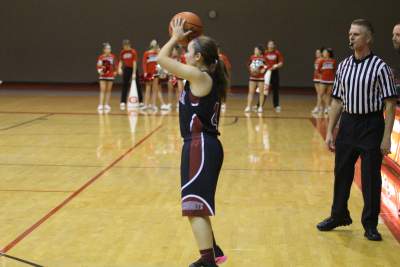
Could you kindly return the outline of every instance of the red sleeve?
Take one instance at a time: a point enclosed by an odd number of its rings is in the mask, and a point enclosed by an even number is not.
[[[148,52],[146,51],[143,56],[142,63],[143,73],[147,73],[147,56]]]
[[[277,51],[278,61],[278,63],[283,63],[284,61],[284,59],[282,53],[279,51]]]

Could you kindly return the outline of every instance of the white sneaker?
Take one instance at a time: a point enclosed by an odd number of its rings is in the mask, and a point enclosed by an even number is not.
[[[250,113],[251,112],[251,108],[248,106],[247,106],[244,111],[246,113]]]
[[[226,104],[224,103],[222,103],[221,107],[221,111],[224,112],[226,111]]]
[[[278,106],[276,107],[275,108],[275,112],[280,113],[281,112],[281,108],[282,107]]]
[[[328,114],[329,113],[329,109],[327,108],[324,109],[324,114]]]
[[[158,107],[156,106],[151,106],[152,111],[157,112],[158,111]]]
[[[261,107],[260,106],[257,110],[258,113],[263,113],[263,108]]]
[[[104,105],[104,110],[109,112],[110,110],[111,112],[111,108],[110,105]]]
[[[103,111],[104,109],[104,105],[98,105],[97,110],[99,111]]]
[[[120,102],[120,110],[124,111],[126,108],[126,104],[122,102],[121,104]]]
[[[169,110],[169,105],[165,104],[162,104],[160,108],[160,109],[166,111],[164,110]]]
[[[311,112],[313,114],[318,114],[320,112],[320,108],[319,107],[315,107]]]

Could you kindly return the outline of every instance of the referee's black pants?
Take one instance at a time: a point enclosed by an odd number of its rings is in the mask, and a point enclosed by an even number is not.
[[[381,171],[382,156],[380,148],[384,130],[384,120],[382,112],[378,112],[365,115],[352,115],[347,113],[343,113],[341,119],[338,135],[336,141],[334,195],[331,216],[335,218],[341,219],[349,214],[347,203],[349,198],[351,186],[353,181],[355,164],[358,158],[361,157],[361,172],[362,190],[364,201],[364,206],[362,214],[362,223],[365,228],[376,228],[380,211],[381,191]]]
[[[123,77],[122,75],[123,82],[120,102],[122,103],[126,103],[127,101],[127,97],[129,92],[130,86],[131,81],[133,72],[133,68],[129,67],[124,67],[123,70]]]

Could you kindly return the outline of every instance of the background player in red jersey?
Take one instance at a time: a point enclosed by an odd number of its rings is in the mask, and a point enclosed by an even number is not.
[[[273,105],[275,109],[276,112],[280,112],[281,110],[280,102],[279,97],[280,81],[279,74],[279,69],[282,68],[283,64],[283,56],[280,51],[276,48],[276,45],[274,41],[271,40],[267,42],[267,49],[264,54],[266,62],[266,64],[271,71],[270,88],[271,90],[272,88],[273,98]],[[263,86],[262,88],[261,86],[260,91],[262,90]]]
[[[337,65],[336,61],[333,57],[333,51],[331,48],[327,48],[323,50],[322,58],[319,63],[318,70],[321,76],[320,88],[323,95],[322,98],[325,103],[324,113],[326,114],[328,113],[331,100],[332,87],[334,82],[335,75],[336,69],[336,65]]]
[[[223,149],[218,137],[219,114],[221,101],[225,96],[227,82],[222,62],[219,58],[215,41],[208,37],[202,36],[196,38],[189,43],[186,55],[187,65],[170,58],[170,54],[173,47],[191,31],[184,33],[183,27],[185,20],[177,19],[172,22],[173,33],[171,38],[161,50],[159,56],[160,65],[175,75],[183,78],[187,81],[180,98],[180,107],[179,115],[181,134],[184,140],[181,159],[182,205],[182,215],[188,217],[202,257],[188,267],[217,267],[217,262],[221,262],[222,252],[216,244],[213,236],[213,232],[209,216],[213,216],[215,212],[215,194],[218,179],[223,160]]]
[[[129,40],[123,40],[123,48],[120,54],[120,59],[119,63],[118,72],[122,76],[123,80],[122,93],[121,91],[120,109],[125,111],[127,98],[131,82],[136,82],[137,58],[137,54],[136,50],[132,48]]]
[[[249,59],[248,66],[250,75],[249,84],[249,90],[247,100],[247,105],[244,111],[247,113],[251,112],[251,106],[253,99],[254,94],[257,88],[264,89],[264,74],[267,67],[264,55],[263,54],[264,48],[261,46],[256,46],[254,49],[254,53]],[[257,112],[262,113],[263,111],[264,94],[260,92],[259,97],[259,101],[260,105],[258,108]]]
[[[227,90],[229,93],[229,91],[231,87],[231,80],[232,66],[230,61],[226,54],[223,53],[221,48],[218,44],[218,52],[220,60],[224,63],[225,70],[227,74],[227,78],[228,82]],[[221,107],[221,111],[224,112],[226,109],[226,104],[227,103],[223,102]]]
[[[98,109],[99,112],[108,112],[112,110],[109,104],[113,82],[117,73],[117,65],[118,67],[117,59],[115,55],[111,53],[111,45],[108,43],[103,43],[103,53],[98,57],[97,62],[97,70],[99,75],[100,93]]]
[[[144,104],[143,109],[152,109],[157,110],[156,104],[156,100],[158,93],[158,79],[155,79],[157,74],[157,58],[159,46],[156,40],[152,40],[150,43],[149,50],[145,51],[143,56],[142,63],[143,70],[144,74],[145,90]]]
[[[315,107],[312,111],[313,114],[316,114],[322,112],[323,108],[322,102],[323,100],[323,93],[320,87],[321,79],[321,75],[318,69],[319,68],[319,64],[322,59],[322,52],[325,48],[320,48],[315,51],[314,70],[313,80],[315,89],[317,94],[317,102]]]

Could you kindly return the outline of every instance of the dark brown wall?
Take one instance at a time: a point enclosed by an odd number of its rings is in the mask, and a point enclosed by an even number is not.
[[[397,59],[391,45],[391,33],[393,24],[400,19],[400,1],[375,1],[371,0],[357,1],[295,1],[285,0],[267,1],[255,0],[251,1],[203,0],[166,0],[162,1],[150,0],[141,1],[133,0],[92,1],[64,0],[5,0],[1,2],[0,15],[0,79],[7,81],[91,82],[96,80],[95,62],[103,41],[108,41],[113,44],[114,52],[118,52],[122,38],[130,38],[141,55],[151,39],[156,37],[163,43],[167,37],[167,26],[171,17],[179,11],[188,10],[198,13],[203,19],[205,25],[206,33],[219,41],[231,59],[234,67],[233,74],[233,84],[242,85],[247,83],[246,61],[254,45],[272,39],[276,40],[286,59],[286,63],[282,72],[282,84],[288,86],[309,86],[311,80],[314,49],[321,45],[333,47],[336,51],[337,58],[341,59],[351,52],[347,48],[347,33],[349,24],[353,19],[362,17],[371,20],[376,30],[375,52],[390,63],[394,63]],[[211,8],[217,10],[219,15],[217,19],[211,21],[206,15]]]

